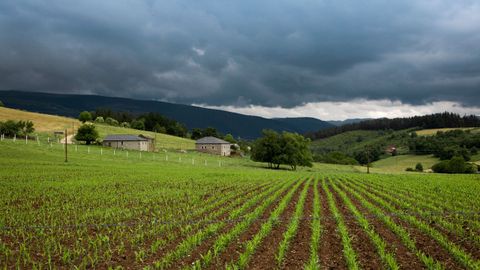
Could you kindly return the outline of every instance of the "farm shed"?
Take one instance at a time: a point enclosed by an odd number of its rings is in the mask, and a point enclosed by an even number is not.
[[[205,137],[196,141],[196,150],[200,152],[208,153],[213,154],[224,156],[230,156],[231,152],[231,148],[230,150],[231,143],[228,142],[215,137]]]
[[[138,137],[146,139],[148,142],[148,147],[147,151],[155,151],[155,138],[150,137],[142,134],[141,134],[139,135],[138,136]]]
[[[107,135],[103,141],[103,146],[116,148],[119,149],[126,149],[144,151],[148,151],[149,149],[149,140],[145,138],[135,135],[128,135],[121,134],[117,135]]]

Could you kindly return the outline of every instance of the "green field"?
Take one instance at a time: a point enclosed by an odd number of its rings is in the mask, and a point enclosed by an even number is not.
[[[444,132],[454,130],[469,130],[472,132],[480,132],[480,128],[470,127],[472,128],[448,128],[430,129],[425,129],[416,131],[417,135],[422,136],[429,136],[437,134],[438,131]]]
[[[264,165],[247,160],[171,151],[156,153],[142,153],[135,151],[116,151],[96,146],[69,146],[69,161],[65,164],[63,146],[56,144],[5,140],[0,142],[0,241],[0,267],[8,269],[85,269],[89,268],[112,269],[304,269],[348,268],[353,269],[478,269],[480,265],[480,178],[476,175],[399,174],[373,174],[355,173],[356,168],[349,166],[317,164],[312,168],[296,171],[264,169]]]
[[[190,139],[178,137],[160,133],[155,133],[153,132],[120,127],[112,126],[104,124],[95,124],[99,132],[100,138],[102,139],[109,134],[135,134],[137,135],[142,134],[156,139],[156,149],[181,149],[188,150],[195,149],[195,141]]]
[[[433,165],[439,162],[440,160],[432,155],[400,155],[398,156],[391,157],[384,159],[382,159],[372,163],[373,171],[380,172],[404,172],[406,168],[410,167],[414,169],[417,163],[422,163],[424,170],[430,169]]]

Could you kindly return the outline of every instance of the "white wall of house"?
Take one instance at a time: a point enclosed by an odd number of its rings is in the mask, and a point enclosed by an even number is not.
[[[208,153],[213,154],[224,156],[230,156],[231,153],[230,148],[230,144],[196,144],[196,150],[200,152]]]

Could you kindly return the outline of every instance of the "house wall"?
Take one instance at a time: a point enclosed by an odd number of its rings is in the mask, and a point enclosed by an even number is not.
[[[196,144],[196,150],[200,152],[208,153],[213,154],[224,156],[230,156],[231,152],[230,151],[230,144]]]
[[[116,148],[119,149],[139,150],[140,151],[148,151],[148,141],[103,141],[103,146]]]

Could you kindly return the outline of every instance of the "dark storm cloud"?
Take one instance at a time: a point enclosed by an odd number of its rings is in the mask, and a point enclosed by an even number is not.
[[[8,0],[0,2],[0,89],[18,89],[70,93],[88,93],[214,105],[244,105],[251,104],[289,107],[316,101],[343,101],[358,98],[399,100],[405,103],[420,104],[441,100],[457,101],[466,105],[478,105],[480,93],[480,4],[475,1],[383,1],[379,0],[357,1],[350,0],[306,1],[186,1],[74,1]]]

